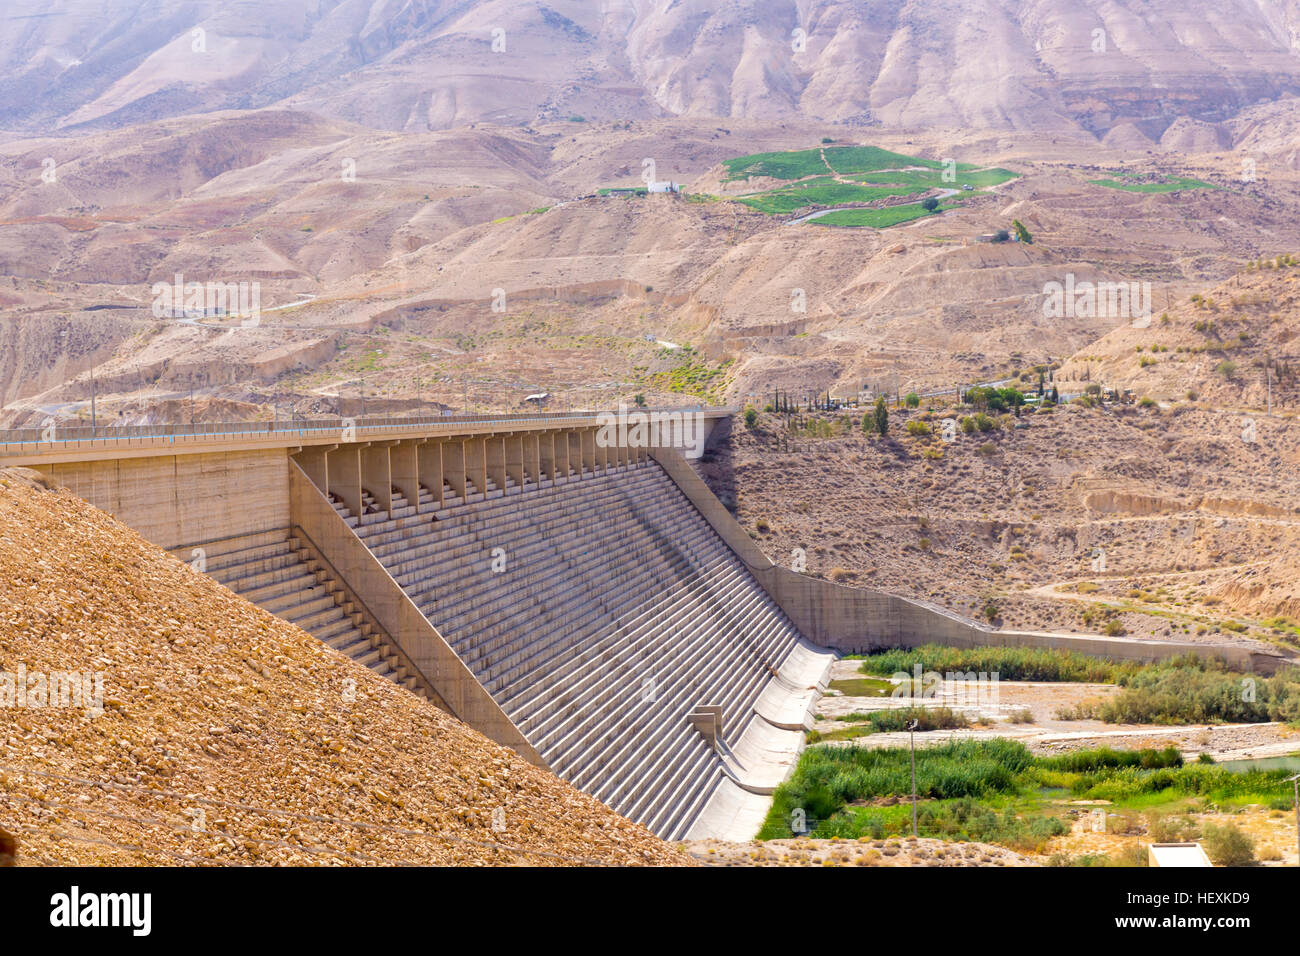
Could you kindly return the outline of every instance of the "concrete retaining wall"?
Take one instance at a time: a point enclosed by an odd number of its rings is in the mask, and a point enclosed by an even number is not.
[[[164,549],[286,528],[289,524],[288,455],[285,448],[47,464],[40,467],[49,478],[108,513]]]
[[[1217,646],[1200,643],[1086,635],[998,630],[930,604],[869,589],[843,586],[795,572],[772,563],[683,458],[673,449],[655,449],[652,454],[807,638],[841,653],[861,653],[893,647],[912,647],[930,643],[962,647],[987,646],[1018,646],[1069,650],[1106,659],[1150,662],[1190,653],[1209,658],[1223,658],[1234,668],[1271,675],[1287,659],[1240,646]]]

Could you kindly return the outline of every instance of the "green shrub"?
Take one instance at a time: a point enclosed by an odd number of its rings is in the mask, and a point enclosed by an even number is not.
[[[1115,663],[1071,652],[1037,648],[1000,647],[958,648],[941,645],[925,645],[916,648],[889,650],[866,656],[858,669],[864,674],[886,676],[899,672],[913,673],[917,665],[923,671],[998,674],[1001,680],[1048,682],[1061,681],[1117,683],[1126,675],[1137,671],[1141,665]]]
[[[1129,753],[1105,749],[1036,758],[1018,741],[995,739],[949,741],[916,751],[917,793],[929,803],[922,808],[922,833],[960,839],[983,839],[1040,850],[1047,836],[1065,832],[1051,816],[1022,819],[1009,810],[999,812],[975,802],[1028,798],[1046,788],[1067,790],[1079,799],[1119,801],[1155,797],[1162,801],[1195,797],[1218,803],[1234,800],[1280,800],[1291,793],[1287,770],[1232,772],[1216,766],[1182,765],[1176,748]],[[862,806],[881,799],[906,797],[911,791],[910,748],[809,747],[790,778],[778,788],[759,839],[790,837],[791,810],[801,808],[819,836],[855,836],[910,826],[910,819],[885,807]],[[1192,837],[1196,831],[1188,819],[1173,819],[1156,824],[1155,832]],[[1236,836],[1220,835],[1224,859],[1245,859]],[[1141,820],[1131,812],[1126,832],[1141,832]]]
[[[1255,865],[1255,841],[1233,824],[1219,825],[1208,823],[1204,826],[1203,845],[1207,854],[1214,863],[1220,866],[1242,866]]]
[[[848,722],[864,722],[870,724],[873,732],[880,733],[906,731],[913,720],[917,722],[917,732],[970,727],[970,721],[965,715],[948,707],[927,708],[923,707],[906,707],[861,713],[857,712],[838,719]]]
[[[1178,748],[1172,745],[1166,748],[1129,751],[1119,751],[1103,747],[1090,750],[1076,751],[1056,756],[1039,758],[1036,765],[1045,769],[1079,773],[1089,773],[1104,769],[1127,767],[1137,767],[1145,769],[1154,769],[1183,766],[1183,758]]]
[[[1272,678],[1256,678],[1223,670],[1186,664],[1182,666],[1157,665],[1143,669],[1125,679],[1123,690],[1100,706],[1098,716],[1105,721],[1115,723],[1184,723],[1293,721],[1300,718],[1300,683],[1296,683],[1285,673]],[[1246,694],[1247,681],[1253,681],[1253,694]]]
[[[875,432],[882,436],[886,436],[888,432],[888,412],[885,397],[881,396],[876,400],[873,412],[872,422]]]
[[[1164,843],[1190,842],[1200,837],[1200,829],[1195,820],[1187,815],[1166,814],[1153,812],[1147,815],[1147,829],[1151,842]]]

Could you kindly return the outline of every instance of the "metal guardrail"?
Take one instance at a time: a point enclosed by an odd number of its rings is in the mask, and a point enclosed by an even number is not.
[[[239,422],[113,426],[63,426],[56,422],[46,427],[0,430],[0,454],[36,453],[70,448],[102,448],[125,444],[159,441],[188,443],[237,438],[290,438],[352,431],[358,439],[370,432],[400,430],[411,431],[457,425],[486,426],[532,425],[537,423],[592,421],[603,415],[617,415],[617,409],[530,413],[502,416],[468,413],[434,416],[363,418],[294,419],[266,422]],[[669,408],[628,408],[627,412],[651,415],[699,413],[735,414],[731,407],[685,406]]]

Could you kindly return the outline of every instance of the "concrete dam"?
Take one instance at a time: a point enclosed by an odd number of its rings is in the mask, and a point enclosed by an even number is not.
[[[1061,647],[1112,658],[1146,660],[1199,649],[1193,644],[994,630],[935,606],[867,589],[840,586],[772,564],[691,467],[729,429],[732,409],[692,408],[598,412],[31,430],[0,433],[0,465],[30,466],[115,517],[193,568],[406,688],[666,838],[750,839],[763,821],[774,789],[792,772],[836,654],[927,643]],[[1242,651],[1241,668],[1268,671],[1272,662]]]

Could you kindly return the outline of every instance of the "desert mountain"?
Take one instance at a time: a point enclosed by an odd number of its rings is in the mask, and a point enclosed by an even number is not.
[[[1156,142],[1179,116],[1215,124],[1254,104],[1300,92],[1300,7],[1292,0],[1202,2],[1118,0],[978,0],[954,5],[905,0],[525,0],[282,0],[276,3],[173,0],[85,5],[72,0],[18,0],[7,5],[0,49],[0,129],[33,131],[84,126],[119,126],[190,113],[287,105],[391,131],[434,131],[484,121],[514,126],[576,116],[602,121],[679,115],[923,126],[1108,131],[1120,126]]]

